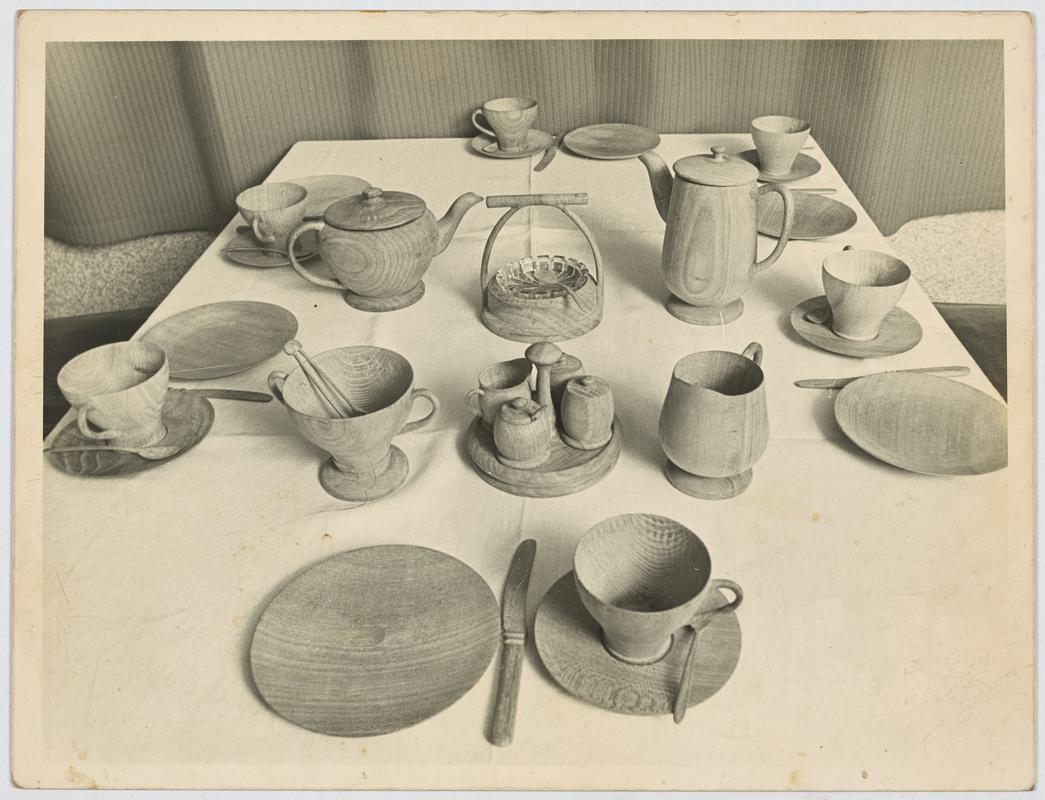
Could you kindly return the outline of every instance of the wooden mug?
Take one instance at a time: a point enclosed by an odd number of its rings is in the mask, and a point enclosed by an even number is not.
[[[472,117],[473,125],[482,132],[496,139],[499,149],[507,152],[524,148],[537,115],[537,101],[519,97],[504,97],[487,101],[481,108],[474,111]],[[482,125],[479,120],[481,114],[489,125]]]
[[[616,659],[633,664],[649,664],[660,660],[671,648],[673,634],[684,626],[704,627],[708,616],[735,610],[743,600],[742,588],[732,581],[712,578],[710,553],[695,533],[674,520],[651,514],[625,514],[605,520],[589,530],[577,545],[574,558],[575,582],[583,604],[602,629],[604,646]],[[723,605],[717,591],[720,587],[730,590],[735,599]]]
[[[145,447],[159,442],[166,434],[162,411],[169,383],[169,362],[163,349],[150,342],[133,341],[109,344],[89,350],[66,363],[56,377],[60,391],[77,413],[77,424],[81,433],[89,439],[105,441],[115,447],[124,448]]]
[[[758,153],[760,169],[763,173],[773,176],[784,176],[791,172],[795,161],[810,132],[810,124],[806,121],[795,117],[779,115],[757,117],[751,123],[751,134]]]
[[[489,365],[480,372],[478,377],[479,387],[471,389],[466,397],[466,403],[476,416],[481,416],[487,429],[492,431],[501,407],[515,398],[532,399],[532,392],[529,380],[533,368],[531,362],[524,358],[518,358]]]
[[[285,182],[263,184],[246,189],[237,196],[236,201],[239,212],[250,226],[256,239],[263,244],[282,252],[287,252],[289,235],[304,220],[307,204],[307,190],[297,184]]]
[[[857,250],[847,245],[842,251],[826,257],[822,265],[822,279],[830,311],[831,328],[839,337],[857,341],[868,341],[877,338],[882,323],[898,302],[905,290],[911,275],[909,267],[899,259],[884,253],[868,250]]]

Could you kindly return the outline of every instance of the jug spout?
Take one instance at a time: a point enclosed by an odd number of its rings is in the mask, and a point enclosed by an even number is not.
[[[470,192],[462,195],[454,201],[445,215],[437,224],[438,238],[436,245],[436,254],[441,253],[447,248],[466,212],[484,199],[480,196]]]
[[[640,160],[646,168],[648,172],[654,200],[657,210],[661,217],[666,223],[668,216],[668,210],[672,191],[674,176],[662,158],[653,150],[639,155]]]

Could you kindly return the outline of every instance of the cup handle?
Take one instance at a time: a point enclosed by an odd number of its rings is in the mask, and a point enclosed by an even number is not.
[[[77,425],[81,434],[87,438],[93,440],[110,440],[120,436],[120,432],[111,430],[97,432],[91,429],[87,416],[90,410],[89,406],[80,406],[77,412]]]
[[[287,243],[287,255],[295,271],[304,278],[313,283],[327,288],[331,288],[343,291],[347,288],[336,280],[323,278],[312,274],[299,262],[295,255],[295,245],[299,237],[310,230],[320,231],[326,224],[320,220],[314,220],[301,223],[292,231]]]
[[[742,351],[741,355],[751,360],[757,366],[761,366],[763,353],[763,349],[760,343],[756,342],[752,342]]]
[[[280,403],[285,405],[283,390],[284,384],[288,377],[288,373],[280,370],[277,370],[270,373],[267,379],[267,385],[273,395]]]
[[[483,113],[481,109],[477,109],[473,112],[472,119],[473,125],[480,131],[496,139],[496,135],[493,130],[483,125],[478,121],[478,117]]]
[[[482,416],[481,399],[484,394],[483,390],[480,388],[472,388],[466,396],[466,403],[470,410],[477,416]]]
[[[734,600],[710,610],[702,611],[695,615],[690,622],[691,626],[698,630],[705,626],[712,616],[732,611],[740,606],[744,597],[742,588],[736,583],[727,579],[713,579],[709,588],[716,589],[725,588],[734,594]]]
[[[252,217],[251,223],[251,227],[254,235],[257,240],[263,243],[273,243],[276,239],[275,234],[268,230],[265,226],[265,221],[259,213]]]
[[[784,208],[784,216],[782,229],[775,247],[768,257],[754,264],[752,268],[752,274],[758,274],[774,264],[782,254],[789,240],[794,218],[794,203],[793,196],[788,187],[782,184],[772,183],[763,184],[758,190],[756,197],[771,192],[777,192],[782,197]]]
[[[423,417],[417,420],[405,423],[399,433],[407,433],[416,430],[425,425],[433,418],[439,407],[439,402],[437,398],[430,390],[422,388],[417,388],[412,390],[411,397],[411,407],[414,400],[418,397],[423,397],[428,400],[432,407],[429,413]]]

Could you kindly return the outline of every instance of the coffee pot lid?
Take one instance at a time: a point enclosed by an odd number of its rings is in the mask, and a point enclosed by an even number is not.
[[[674,171],[677,176],[688,181],[705,185],[724,187],[741,185],[753,182],[758,178],[759,172],[755,166],[741,159],[724,155],[725,148],[718,146],[712,146],[711,155],[705,154],[688,156],[675,162]]]
[[[342,199],[329,206],[324,215],[324,222],[331,226],[345,230],[368,231],[388,229],[409,223],[420,217],[427,209],[425,202],[419,197],[405,192],[387,191],[372,186],[357,194]]]

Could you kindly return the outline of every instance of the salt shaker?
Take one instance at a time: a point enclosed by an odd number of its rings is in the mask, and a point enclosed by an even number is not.
[[[570,379],[584,375],[584,368],[582,362],[576,357],[564,352],[558,362],[551,366],[549,373],[552,399],[557,415],[561,414],[563,392],[566,384]]]
[[[535,401],[522,398],[516,398],[502,406],[495,421],[493,434],[499,461],[506,466],[523,469],[533,468],[546,461],[550,453],[550,442],[545,408]]]
[[[578,449],[592,450],[604,447],[612,437],[612,427],[614,416],[614,404],[610,386],[605,380],[596,376],[587,375],[573,378],[564,385],[560,417],[563,430],[563,440],[570,446]]]

